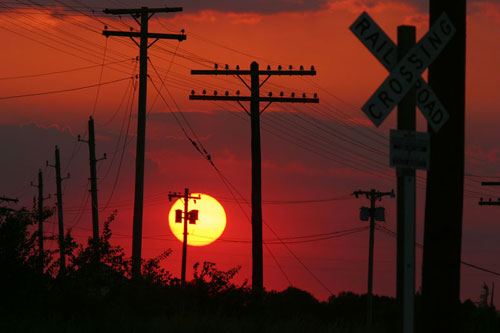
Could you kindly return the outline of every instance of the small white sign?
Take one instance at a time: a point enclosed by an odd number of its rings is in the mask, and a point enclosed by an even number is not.
[[[390,166],[397,168],[404,168],[428,170],[429,168],[430,142],[430,134],[425,132],[420,132],[397,130],[390,130]]]
[[[363,12],[358,18],[349,28],[367,48],[389,72],[392,72],[397,65],[397,47],[394,43],[367,13]],[[427,120],[432,129],[437,133],[444,124],[449,118],[449,114],[442,105],[431,88],[422,77],[418,77],[416,84],[417,105]],[[368,116],[373,120],[368,112]]]

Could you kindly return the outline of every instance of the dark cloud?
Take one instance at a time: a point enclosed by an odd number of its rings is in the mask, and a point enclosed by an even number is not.
[[[136,8],[141,6],[154,7],[163,7],[166,5],[169,7],[183,7],[184,11],[189,13],[198,12],[204,10],[214,10],[224,12],[249,13],[256,13],[269,14],[281,12],[298,12],[319,10],[325,6],[328,0],[263,0],[245,1],[223,0],[204,1],[200,0],[175,0],[166,2],[157,0],[151,0],[137,1],[129,0],[121,1],[121,6],[113,1],[106,1],[90,0],[84,2],[87,6],[95,9],[110,8]],[[41,0],[36,3],[43,5],[61,5],[51,0]],[[81,5],[75,5],[72,9],[83,9]],[[72,6],[72,3],[67,3],[68,8]]]

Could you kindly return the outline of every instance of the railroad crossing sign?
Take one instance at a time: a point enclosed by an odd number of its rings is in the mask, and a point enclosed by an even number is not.
[[[397,59],[397,47],[393,42],[365,11],[363,12],[349,28],[391,74],[383,83],[362,108],[374,124],[378,127],[415,84],[417,91],[417,105],[434,131],[438,132],[444,123],[449,119],[449,115],[432,90],[421,76],[421,75],[437,57],[455,33],[455,28],[444,12],[433,26],[398,64]]]
[[[419,132],[399,130],[390,130],[390,166],[398,168],[404,168],[428,170],[429,168],[430,144],[430,135],[426,132]]]

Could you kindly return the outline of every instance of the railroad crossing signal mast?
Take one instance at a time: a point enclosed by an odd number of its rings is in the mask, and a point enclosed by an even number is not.
[[[186,267],[187,247],[188,225],[189,220],[189,224],[195,224],[198,219],[198,210],[194,210],[188,211],[188,205],[189,199],[200,200],[202,196],[191,196],[188,188],[185,188],[184,195],[176,192],[174,193],[169,193],[169,202],[174,198],[184,198],[184,215],[182,210],[176,210],[175,223],[182,223],[182,219],[184,220],[183,241],[182,265],[181,278],[181,282],[184,286],[186,279]]]
[[[112,36],[127,37],[131,38],[140,49],[139,99],[138,104],[138,120],[137,139],[136,162],[135,192],[134,205],[133,230],[132,253],[132,279],[138,279],[141,274],[142,223],[143,209],[144,175],[145,145],[146,115],[147,97],[147,68],[148,50],[154,43],[160,39],[171,39],[182,41],[186,39],[186,35],[155,33],[150,33],[148,30],[149,19],[156,13],[165,12],[179,12],[183,10],[182,7],[168,8],[154,8],[142,7],[138,9],[105,9],[103,12],[107,14],[119,15],[130,14],[135,21],[139,24],[141,28],[140,32],[136,32],[132,31],[128,32],[103,30],[103,35],[107,37]],[[153,42],[149,43],[149,38],[154,38]],[[139,43],[133,38],[140,38]]]
[[[252,290],[259,292],[263,290],[263,262],[262,221],[261,164],[260,121],[260,115],[273,103],[320,103],[315,93],[313,98],[307,98],[305,94],[300,97],[296,97],[294,93],[289,97],[285,97],[281,91],[280,96],[273,97],[271,92],[268,96],[260,96],[260,88],[269,80],[271,76],[294,76],[317,75],[313,65],[310,70],[305,70],[302,65],[298,70],[293,70],[291,65],[288,70],[283,70],[280,65],[277,70],[272,70],[269,65],[266,70],[260,70],[258,62],[252,62],[250,66],[250,70],[240,70],[239,66],[231,70],[227,64],[224,69],[218,69],[217,63],[214,70],[192,70],[191,75],[230,75],[238,77],[250,91],[250,96],[241,96],[238,90],[235,96],[230,96],[228,91],[225,92],[224,96],[217,95],[216,90],[213,95],[206,95],[205,89],[202,95],[196,95],[194,90],[188,99],[193,100],[226,101],[236,101],[245,111],[251,117],[251,140],[252,162],[252,281]],[[240,102],[250,102],[250,112],[244,105]],[[250,85],[241,77],[250,76]],[[261,101],[267,103],[262,110],[260,106]],[[260,76],[266,77],[261,81]]]
[[[367,324],[369,327],[372,323],[373,313],[373,303],[372,299],[373,295],[373,263],[374,241],[375,221],[385,221],[383,211],[380,210],[381,207],[375,207],[375,203],[377,200],[381,201],[382,197],[386,196],[395,197],[394,189],[390,192],[380,192],[372,189],[369,191],[363,191],[359,190],[352,193],[357,199],[361,195],[365,195],[367,199],[369,199],[371,204],[370,208],[362,207],[361,214],[362,220],[365,220],[363,215],[366,215],[370,220],[369,256],[368,277],[367,302]]]

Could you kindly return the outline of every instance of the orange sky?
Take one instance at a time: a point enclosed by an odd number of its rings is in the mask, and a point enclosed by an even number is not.
[[[249,121],[237,104],[188,101],[190,90],[246,91],[244,85],[235,78],[192,77],[189,70],[211,68],[214,62],[247,68],[254,59],[262,66],[315,66],[319,75],[311,78],[273,78],[263,87],[263,93],[319,93],[320,105],[271,106],[262,116],[262,137],[264,220],[281,238],[329,232],[363,226],[358,217],[359,207],[369,202],[351,199],[309,204],[272,204],[267,202],[348,197],[353,190],[375,188],[386,191],[394,187],[393,170],[388,167],[387,135],[396,118],[392,114],[378,130],[370,124],[360,108],[387,76],[387,72],[347,28],[365,9],[394,41],[398,24],[416,24],[419,38],[428,30],[427,15],[413,4],[419,1],[383,1],[379,2],[342,0],[326,2],[315,10],[286,12],[258,10],[254,12],[202,10],[175,15],[159,15],[151,21],[151,31],[177,33],[184,28],[188,38],[183,43],[160,41],[150,49],[150,60],[163,77],[168,70],[166,85],[174,99],[163,88],[162,93],[174,111],[180,108],[222,172],[245,198],[250,198]],[[88,115],[94,114],[97,126],[97,154],[107,153],[110,158],[99,165],[101,221],[115,208],[119,209],[118,219],[112,227],[118,243],[128,251],[130,247],[137,99],[129,100],[131,79],[101,87],[36,97],[0,99],[2,154],[7,157],[6,170],[1,173],[2,195],[19,196],[23,205],[31,206],[34,189],[28,186],[47,159],[52,162],[54,144],[61,146],[62,162],[73,176],[65,182],[65,219],[81,242],[90,234],[90,204],[85,203],[88,173],[86,145],[76,143],[76,134],[85,134]],[[138,49],[129,39],[113,37],[106,40],[100,33],[105,23],[114,31],[137,25],[129,18],[96,17],[86,8],[77,14],[62,7],[14,7],[13,3],[0,4],[0,19],[4,48],[1,53],[0,98],[19,95],[87,86],[133,76]],[[188,248],[188,268],[196,261],[215,261],[222,269],[243,265],[239,279],[250,279],[250,224],[216,173],[191,146],[161,99],[157,99],[154,87],[150,83],[146,175],[143,256],[151,258],[170,246],[174,251],[165,266],[179,276],[181,245],[171,234],[166,220],[169,209],[168,191],[181,191],[186,187],[218,198],[226,209],[229,224],[221,238],[238,242],[219,241],[205,248]],[[466,174],[498,177],[500,164],[498,133],[500,98],[496,91],[500,85],[500,28],[500,6],[492,1],[474,1],[469,4],[467,62],[467,93]],[[302,262],[334,293],[344,290],[365,292],[368,243],[368,234],[364,232],[331,240],[289,245]],[[500,193],[480,187],[478,182],[492,178],[467,177],[464,210],[463,259],[499,272],[497,236],[500,230],[495,220],[495,208],[478,208],[478,196],[495,197]],[[382,233],[376,235],[374,291],[379,294],[394,295],[395,263],[395,241]],[[308,290],[322,300],[329,294],[282,245],[268,245],[293,285]],[[499,281],[494,276],[464,268],[462,278],[462,296],[477,299],[483,282]],[[290,285],[269,254],[265,252],[265,284],[267,288],[280,290]],[[424,190],[419,187],[418,240],[422,241]],[[383,199],[388,213],[386,227],[395,230],[394,200]],[[70,70],[89,66],[96,67],[58,74],[16,79],[11,77]],[[55,192],[53,170],[44,168],[48,191]],[[123,149],[130,102],[133,102],[128,144]],[[161,87],[157,74],[150,65],[150,77]],[[264,240],[276,237],[265,227]],[[122,62],[105,66],[100,76],[104,53],[104,63]],[[425,128],[424,119],[419,116],[419,128]],[[248,206],[241,204],[247,215],[251,215]],[[116,189],[110,197],[119,170]],[[419,172],[421,185],[426,174]],[[56,231],[49,223],[48,233]]]

